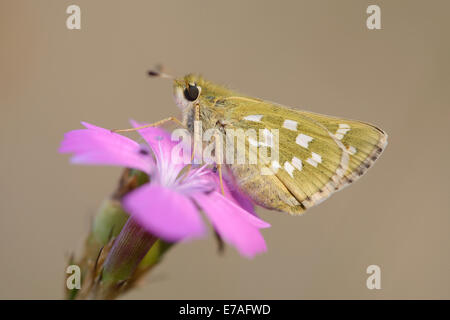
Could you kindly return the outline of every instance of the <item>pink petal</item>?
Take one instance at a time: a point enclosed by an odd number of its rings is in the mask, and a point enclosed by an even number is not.
[[[177,182],[174,188],[178,192],[183,194],[187,196],[201,192],[204,193],[208,193],[216,189],[217,187],[215,180],[211,178],[212,174],[210,170],[205,167],[197,168],[190,169],[188,173],[180,178]]]
[[[123,166],[140,170],[149,173],[153,165],[153,160],[150,154],[141,147],[134,141],[126,137],[110,131],[87,123],[82,123],[87,129],[74,130],[66,133],[60,147],[59,152],[64,153],[73,153],[72,162],[80,164],[109,165]]]
[[[234,201],[245,210],[253,215],[257,216],[253,204],[249,198],[238,190],[236,186],[231,182],[232,180],[224,175],[223,178],[224,184],[223,182],[225,196],[230,199]],[[220,184],[220,179],[217,173],[211,173],[209,176],[211,180],[213,180],[217,187],[216,190],[221,191]]]
[[[234,245],[241,254],[249,258],[253,258],[256,254],[264,252],[267,250],[265,241],[260,232],[259,228],[269,227],[269,224],[252,215],[240,207],[235,202],[229,200],[216,191],[209,194],[200,193],[195,195],[195,199],[204,210],[211,221],[214,227],[221,237],[228,243]]]
[[[190,163],[190,154],[184,154],[172,155],[173,148],[181,142],[179,141],[172,141],[171,134],[165,130],[161,128],[157,127],[149,127],[143,129],[137,130],[142,137],[149,145],[157,158],[159,162],[170,164],[170,167],[174,170],[180,171],[185,165]],[[135,127],[145,126],[145,123],[139,123],[131,119],[131,124]]]
[[[151,233],[167,241],[173,242],[198,237],[204,236],[206,231],[205,226],[197,209],[191,200],[187,197],[167,188],[154,184],[146,184],[133,191],[124,197],[123,204],[125,210],[131,214],[133,218]]]
[[[237,187],[231,187],[228,183],[230,190],[230,192],[232,196],[241,207],[246,211],[250,213],[255,216],[257,216],[256,212],[255,211],[255,207],[253,203],[248,196],[243,193],[236,188]]]

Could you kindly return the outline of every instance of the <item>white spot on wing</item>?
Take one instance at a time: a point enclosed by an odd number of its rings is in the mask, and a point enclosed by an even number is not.
[[[272,170],[276,173],[281,167],[281,166],[278,161],[274,160],[274,162],[273,160],[271,164]]]
[[[344,170],[340,168],[339,167],[336,171],[336,173],[338,176],[343,177],[344,175]]]
[[[262,115],[248,115],[243,118],[244,120],[256,122],[260,122],[262,117],[264,116]]]
[[[312,158],[308,158],[306,161],[306,162],[315,167],[317,167],[318,163],[313,160]]]
[[[338,128],[337,133],[345,135],[350,129],[339,129]]]
[[[312,159],[319,163],[323,162],[322,161],[322,159],[320,155],[316,153],[312,152]]]
[[[307,135],[303,134],[299,134],[296,139],[296,143],[305,148],[308,148],[309,142],[310,142],[314,139],[313,138]]]
[[[338,140],[342,140],[345,134],[349,131],[350,131],[350,126],[347,124],[339,124],[339,128],[337,130],[335,134],[335,136]]]
[[[300,171],[301,171],[303,166],[302,163],[301,159],[296,158],[298,157],[293,157],[292,159],[292,163],[295,168]]]
[[[295,121],[291,120],[284,120],[283,127],[290,130],[295,131],[297,130],[297,125],[299,124]]]
[[[356,154],[357,151],[355,147],[351,146],[348,147],[348,152],[352,155]]]
[[[290,163],[286,161],[284,164],[284,168],[293,179],[293,174],[294,168]]]
[[[312,153],[312,157],[307,159],[306,162],[311,165],[315,167],[316,167],[319,165],[317,164],[322,162],[322,160],[321,156],[313,152]]]

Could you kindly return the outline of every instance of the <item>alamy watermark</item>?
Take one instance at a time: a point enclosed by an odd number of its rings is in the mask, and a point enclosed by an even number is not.
[[[173,131],[171,137],[172,141],[178,142],[176,146],[172,149],[171,160],[173,163],[194,164],[257,164],[261,166],[261,174],[266,175],[275,174],[279,168],[279,130],[263,128],[258,130],[252,129],[227,129],[221,130],[214,128],[203,130],[201,121],[194,121],[194,129],[193,142],[191,133],[185,129],[177,129]]]
[[[367,7],[366,14],[370,14],[367,19],[366,21],[366,25],[369,30],[380,30],[381,28],[381,10],[379,6],[377,5],[370,5]]]
[[[80,30],[81,28],[81,10],[79,6],[77,5],[69,5],[66,10],[66,14],[71,14],[67,17],[66,21],[66,25],[67,29],[72,30]]]
[[[381,268],[377,265],[369,265],[366,270],[366,273],[371,275],[367,278],[366,283],[366,285],[369,290],[377,289],[381,289]]]
[[[81,289],[81,270],[79,266],[77,265],[69,265],[66,269],[66,273],[71,275],[69,275],[66,280],[66,285],[69,290],[77,289]]]

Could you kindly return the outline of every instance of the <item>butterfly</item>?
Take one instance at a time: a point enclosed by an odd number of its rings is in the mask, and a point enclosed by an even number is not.
[[[166,121],[172,120],[186,127],[191,134],[195,134],[195,120],[200,121],[202,130],[215,129],[223,133],[227,140],[229,131],[252,129],[256,131],[271,134],[275,129],[278,134],[278,159],[270,162],[247,163],[225,163],[224,167],[232,177],[239,190],[245,193],[257,204],[263,207],[296,215],[322,202],[335,192],[352,183],[364,175],[379,157],[387,145],[387,134],[379,128],[368,123],[308,112],[240,94],[225,87],[206,80],[198,75],[191,74],[173,80],[174,99],[182,112],[182,121],[171,117],[151,125],[158,125]],[[250,137],[246,137],[246,145],[261,146]],[[150,75],[172,78],[164,74],[152,71]],[[260,174],[264,170],[268,170],[273,174]],[[221,165],[218,172],[222,180]],[[245,157],[250,157],[250,151]]]

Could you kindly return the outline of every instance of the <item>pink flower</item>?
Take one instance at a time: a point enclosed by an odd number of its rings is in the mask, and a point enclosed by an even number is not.
[[[179,174],[186,165],[172,161],[172,150],[176,144],[167,132],[159,128],[154,127],[138,130],[153,152],[154,158],[147,148],[126,137],[87,123],[81,123],[87,128],[66,133],[59,151],[63,153],[73,153],[72,162],[80,164],[124,166],[142,171],[151,177],[150,182],[132,191],[125,196],[122,203],[126,211],[149,232],[169,242],[181,241],[205,236],[207,230],[197,207],[203,210],[215,229],[224,241],[236,247],[241,254],[247,257],[251,257],[266,250],[266,245],[259,229],[270,227],[268,223],[260,219],[254,214],[252,205],[248,198],[224,185],[225,197],[221,194],[217,175],[205,167],[191,169],[188,174]],[[133,122],[134,127],[140,126]]]

